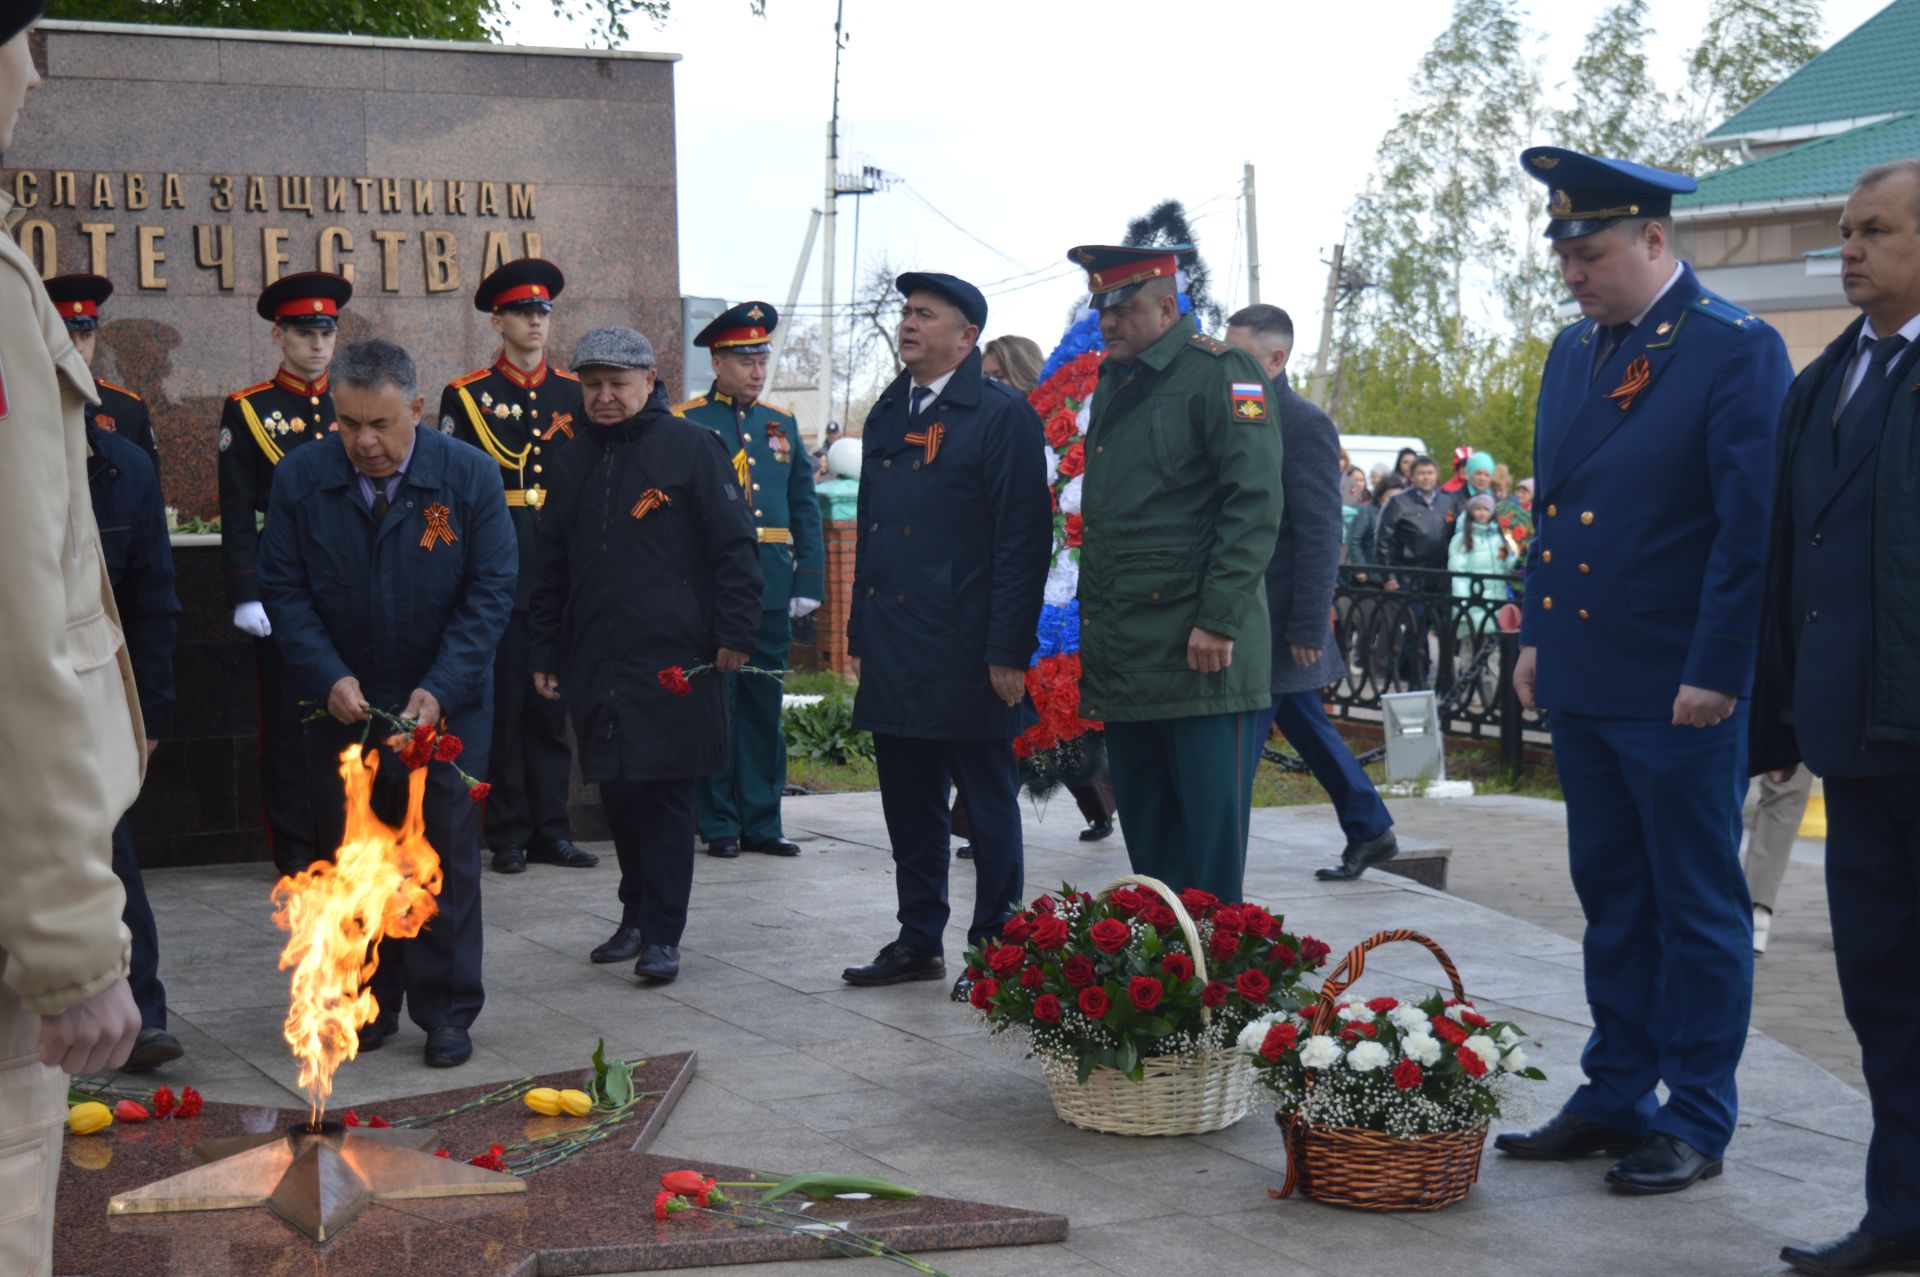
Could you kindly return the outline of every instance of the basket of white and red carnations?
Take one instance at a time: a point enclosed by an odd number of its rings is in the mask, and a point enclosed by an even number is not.
[[[1026,1033],[1030,1054],[1040,1060],[1058,1116],[1085,1129],[1128,1135],[1181,1135],[1224,1129],[1247,1114],[1254,1098],[1251,1058],[1236,1045],[1247,1024],[1306,1006],[1300,979],[1325,963],[1327,945],[1285,932],[1281,919],[1255,903],[1225,903],[1198,889],[1176,893],[1150,876],[1127,876],[1093,897],[1065,885],[1059,895],[1042,895],[1008,921],[999,940],[968,951],[969,1000],[993,1033]]]

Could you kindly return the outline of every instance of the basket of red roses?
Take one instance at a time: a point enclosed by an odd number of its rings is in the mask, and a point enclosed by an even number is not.
[[[1007,922],[1001,940],[968,952],[969,1000],[995,1034],[1012,1031],[1029,1035],[1029,1054],[1041,1061],[1056,1111],[1063,1120],[1086,1129],[1128,1135],[1177,1135],[1219,1130],[1243,1118],[1254,1102],[1250,1061],[1236,1045],[1243,1028],[1255,1019],[1302,1008],[1301,977],[1325,963],[1327,945],[1284,932],[1281,919],[1256,904],[1226,904],[1202,890],[1175,892],[1154,878],[1128,875],[1093,897],[1064,886],[1059,896],[1043,895]]]
[[[1438,943],[1414,931],[1381,932],[1352,950],[1324,982],[1318,1003],[1308,1015],[1286,1014],[1251,1024],[1239,1039],[1259,1078],[1281,1101],[1275,1119],[1287,1135],[1288,1177],[1276,1196],[1288,1197],[1296,1186],[1318,1201],[1367,1210],[1435,1210],[1462,1199],[1477,1180],[1490,1117],[1497,1116],[1516,1079],[1544,1080],[1544,1073],[1528,1064],[1518,1026],[1482,1016],[1469,1001],[1456,967]],[[1436,994],[1417,1004],[1383,996],[1363,1002],[1341,996],[1363,972],[1367,951],[1401,939],[1419,943],[1436,955],[1452,985],[1451,999]]]

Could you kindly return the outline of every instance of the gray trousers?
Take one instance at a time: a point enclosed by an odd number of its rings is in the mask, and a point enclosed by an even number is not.
[[[55,1191],[60,1171],[67,1077],[57,1069],[43,1067],[38,1058],[39,1016],[27,1011],[11,989],[0,985],[0,1272],[12,1277],[41,1277],[50,1272]],[[0,971],[5,967],[5,954],[0,951]]]
[[[1750,893],[1755,904],[1772,912],[1809,799],[1814,775],[1802,765],[1785,784],[1776,784],[1764,775],[1755,779],[1759,800],[1752,813],[1745,866]]]

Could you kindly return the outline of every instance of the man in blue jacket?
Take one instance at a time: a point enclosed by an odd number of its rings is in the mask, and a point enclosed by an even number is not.
[[[881,797],[896,869],[900,932],[872,962],[842,972],[849,984],[874,985],[940,978],[944,973],[944,931],[948,920],[949,786],[956,786],[970,813],[977,888],[968,942],[976,945],[996,933],[1025,887],[1014,736],[1034,719],[1024,694],[1053,542],[1042,425],[1022,394],[982,376],[978,339],[988,308],[978,288],[949,274],[908,273],[895,281],[905,300],[899,334],[904,371],[883,393],[866,420],[859,492],[855,575],[847,638],[858,686],[853,722],[874,734]]]
[[[347,348],[332,365],[338,432],[288,454],[277,470],[258,558],[258,577],[274,636],[303,700],[323,706],[328,716],[306,726],[307,786],[322,827],[322,847],[338,847],[344,822],[339,755],[365,733],[369,705],[459,734],[465,744],[459,766],[484,778],[492,723],[492,663],[514,603],[518,552],[498,466],[482,453],[417,424],[424,404],[412,359],[393,343],[373,339]],[[444,877],[436,914],[416,939],[383,942],[373,988],[381,1014],[360,1032],[360,1050],[377,1049],[396,1029],[403,998],[415,1023],[427,1032],[426,1062],[435,1067],[457,1066],[471,1056],[470,1027],[481,1007],[480,810],[451,766],[430,763],[424,815],[427,837],[440,858]],[[406,769],[384,745],[375,790],[376,811],[395,824],[405,809]]]
[[[1515,1157],[1558,1159],[1624,1154],[1605,1179],[1624,1193],[1669,1193],[1716,1174],[1736,1120],[1735,1070],[1747,1035],[1752,983],[1751,904],[1738,856],[1746,755],[1746,698],[1753,682],[1774,429],[1791,372],[1781,337],[1745,310],[1707,291],[1672,251],[1671,196],[1697,188],[1689,177],[1547,146],[1523,152],[1523,168],[1551,189],[1548,228],[1566,285],[1586,316],[1557,335],[1545,364],[1535,427],[1536,529],[1529,558],[1515,687],[1523,704],[1551,710],[1555,763],[1566,798],[1571,876],[1586,916],[1585,986],[1595,1026],[1581,1061],[1587,1080],[1555,1118],[1534,1132],[1501,1134],[1496,1145]]]

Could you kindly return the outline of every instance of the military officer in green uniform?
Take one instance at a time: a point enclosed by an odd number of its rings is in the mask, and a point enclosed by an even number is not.
[[[599,858],[573,844],[567,807],[571,762],[564,702],[536,696],[529,662],[528,609],[534,581],[536,532],[556,454],[572,440],[587,416],[577,376],[547,361],[553,303],[566,286],[563,272],[551,261],[531,257],[503,264],[481,282],[474,295],[474,308],[489,314],[503,347],[493,364],[456,378],[441,394],[439,429],[484,452],[502,467],[506,501],[517,536],[519,572],[514,608],[494,663],[494,717],[485,832],[495,873],[524,873],[529,860],[570,868],[594,867]]]
[[[80,274],[61,276],[45,281],[46,291],[63,320],[77,351],[92,370],[97,353],[100,308],[115,290],[111,281],[100,275]],[[96,372],[95,381],[102,403],[90,416],[91,424],[104,431],[118,434],[139,446],[154,464],[157,476],[159,464],[156,439],[148,410],[138,394],[100,378]]]
[[[1181,309],[1177,273],[1188,246],[1140,248],[1082,246],[1068,256],[1087,271],[1108,355],[1101,366],[1085,445],[1080,570],[1082,716],[1104,722],[1116,801],[1132,868],[1181,888],[1202,888],[1229,902],[1240,900],[1252,782],[1260,753],[1256,714],[1270,702],[1270,631],[1264,579],[1282,514],[1281,437],[1270,384],[1251,355],[1200,334]]]
[[[762,621],[749,665],[760,670],[785,670],[791,641],[791,622],[819,608],[824,586],[824,543],[811,463],[792,413],[759,400],[769,374],[770,336],[779,322],[774,306],[749,300],[724,311],[695,337],[695,345],[711,350],[715,384],[707,394],[674,406],[674,414],[715,430],[732,455],[736,475],[749,499],[756,526],[763,580]],[[697,827],[710,855],[732,858],[744,850],[784,856],[798,855],[800,848],[784,837],[780,809],[787,769],[780,680],[756,674],[728,674],[734,743],[728,767],[703,778],[696,786]]]

